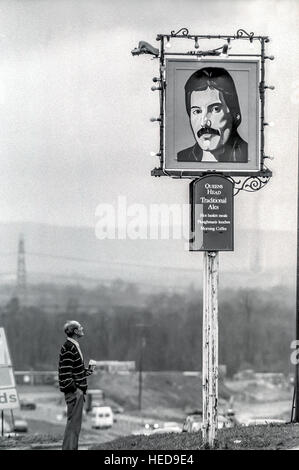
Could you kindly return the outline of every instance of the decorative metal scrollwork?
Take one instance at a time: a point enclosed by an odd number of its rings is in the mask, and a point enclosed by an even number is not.
[[[171,36],[174,37],[180,34],[178,33],[180,33],[184,36],[188,36],[189,34],[189,30],[186,28],[182,28],[178,31],[177,32],[173,31],[175,30],[171,31]]]
[[[252,39],[254,35],[254,32],[251,32],[249,33],[243,29],[239,29],[236,34],[237,38],[241,38],[246,36],[247,38]]]
[[[270,176],[264,176],[258,177],[250,176],[252,177],[248,177],[244,180],[233,180],[235,179],[229,177],[230,180],[234,182],[234,196],[236,196],[241,190],[249,192],[253,192],[257,191],[261,189],[269,182],[270,178]]]

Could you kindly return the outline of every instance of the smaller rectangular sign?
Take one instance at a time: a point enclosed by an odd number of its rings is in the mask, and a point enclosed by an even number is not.
[[[234,239],[233,234],[233,182],[224,176],[214,175],[208,175],[193,181],[190,185],[190,197],[191,215],[189,251],[234,251],[233,243]]]

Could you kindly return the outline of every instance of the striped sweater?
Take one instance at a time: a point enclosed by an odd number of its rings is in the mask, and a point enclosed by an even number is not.
[[[87,390],[86,370],[84,364],[84,363],[78,350],[75,344],[67,340],[63,345],[60,352],[58,373],[59,379],[59,385],[60,391],[64,393],[68,393],[75,392],[77,388],[81,389],[85,394]]]

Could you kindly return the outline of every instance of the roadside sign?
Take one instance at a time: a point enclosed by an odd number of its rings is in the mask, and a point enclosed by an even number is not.
[[[19,401],[17,392],[15,384],[15,381],[12,364],[7,343],[4,327],[0,327],[0,410],[8,409],[19,408]]]
[[[0,326],[0,366],[6,365],[8,366],[12,366],[11,361],[7,344],[4,328],[1,328]]]
[[[207,175],[190,183],[190,197],[191,215],[189,251],[233,251],[234,247],[233,226],[234,222],[233,217],[233,183],[225,177],[217,175]]]

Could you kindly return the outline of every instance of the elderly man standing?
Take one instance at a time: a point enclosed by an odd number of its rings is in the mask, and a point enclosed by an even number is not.
[[[87,386],[87,381],[86,377],[92,374],[92,369],[85,368],[82,353],[79,344],[79,340],[84,336],[83,327],[76,321],[68,321],[64,326],[64,331],[67,337],[66,341],[62,346],[59,358],[59,388],[65,395],[65,399],[67,406],[67,422],[63,441],[62,450],[78,450],[78,445],[79,435],[81,428],[83,408]]]

